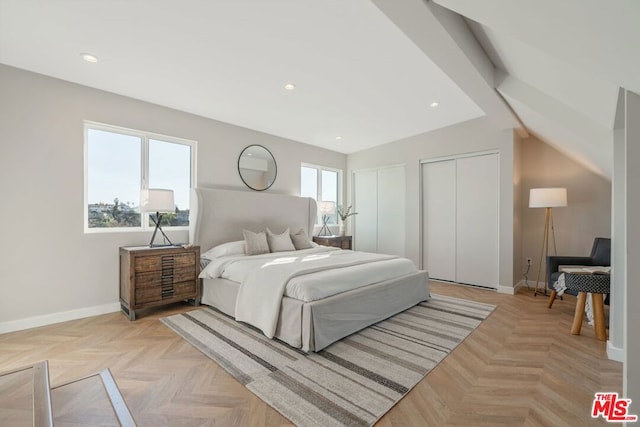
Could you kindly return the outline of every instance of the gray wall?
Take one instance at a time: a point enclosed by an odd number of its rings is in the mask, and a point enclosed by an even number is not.
[[[563,208],[553,208],[553,214],[558,255],[589,255],[595,237],[611,237],[611,182],[601,176],[596,174],[535,137],[531,137],[522,142],[522,160],[523,164],[521,188],[522,230],[523,247],[521,269],[525,270],[527,257],[534,258],[529,276],[532,286],[536,280],[542,244],[545,218],[545,210],[538,208],[528,208],[530,188],[559,187],[567,187],[568,206]]]
[[[348,160],[347,188],[349,200],[351,200],[351,174],[355,170],[398,164],[406,164],[406,227],[405,236],[406,248],[405,252],[407,257],[420,266],[420,161],[435,158],[460,154],[492,150],[500,150],[500,280],[500,287],[512,289],[514,281],[514,242],[519,242],[518,230],[514,230],[514,141],[513,130],[497,130],[487,118],[481,118],[431,132],[415,136],[349,155]]]
[[[83,234],[83,120],[87,120],[189,139],[197,141],[197,185],[245,189],[237,171],[237,157],[245,146],[258,143],[270,149],[278,163],[278,176],[270,192],[299,194],[301,161],[345,170],[345,155],[132,99],[9,67],[0,65],[0,192],[3,204],[0,215],[3,226],[0,242],[0,278],[2,285],[0,304],[0,331],[12,321],[44,315],[37,323],[111,310],[118,301],[118,246],[148,244],[151,232],[126,232],[103,234]],[[187,231],[169,233],[173,242],[187,242]],[[54,314],[74,310],[74,314]]]

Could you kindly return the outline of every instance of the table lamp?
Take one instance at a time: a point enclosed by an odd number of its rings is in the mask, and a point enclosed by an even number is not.
[[[150,215],[151,220],[155,223],[155,228],[150,242],[149,247],[160,246],[166,246],[164,245],[155,245],[153,244],[156,234],[159,230],[169,244],[169,246],[173,246],[173,245],[162,229],[160,224],[162,217],[162,213],[175,211],[174,195],[173,190],[165,189],[142,189],[140,197],[140,211],[144,213],[156,213],[155,220],[153,215]]]

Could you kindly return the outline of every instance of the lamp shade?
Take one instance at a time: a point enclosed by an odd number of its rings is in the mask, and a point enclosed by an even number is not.
[[[142,189],[140,197],[140,212],[171,212],[175,211],[174,194],[173,190],[165,189]]]
[[[563,207],[567,207],[567,192],[566,188],[536,188],[530,189],[529,206],[531,208],[540,208]]]
[[[324,215],[332,215],[335,213],[335,209],[336,205],[335,202],[329,201],[320,201],[318,204],[318,208],[321,214]]]

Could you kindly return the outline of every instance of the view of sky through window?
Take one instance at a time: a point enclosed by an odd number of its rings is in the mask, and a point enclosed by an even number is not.
[[[149,139],[149,188],[165,188],[174,190],[174,200],[177,207],[182,210],[189,208],[189,201],[191,184],[190,180],[191,176],[191,147],[187,145]]]
[[[143,187],[168,189],[173,190],[176,210],[163,216],[163,226],[188,226],[190,191],[193,177],[192,166],[193,146],[188,142],[184,143],[161,140],[152,138],[136,131],[121,130],[115,127],[113,131],[88,126],[87,130],[86,153],[86,171],[88,228],[141,228],[141,216],[139,211],[140,191]],[[149,221],[145,221],[145,227],[154,225]],[[143,164],[147,165],[147,169],[143,170]]]
[[[88,204],[108,203],[112,204],[116,198],[122,203],[137,207],[139,205],[141,173],[141,146],[142,142],[140,137],[125,135],[94,129],[88,129],[88,136],[90,146],[87,154],[88,192]]]

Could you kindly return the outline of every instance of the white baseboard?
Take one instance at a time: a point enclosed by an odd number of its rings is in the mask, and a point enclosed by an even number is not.
[[[0,334],[38,327],[62,322],[72,320],[94,316],[109,313],[120,311],[120,303],[111,303],[102,305],[54,313],[0,323]]]
[[[614,347],[609,339],[607,342],[607,355],[610,360],[618,361],[619,362],[624,363],[624,348]]]
[[[520,284],[521,283],[519,283],[514,286],[503,286],[499,285],[496,292],[504,294],[514,295]]]

